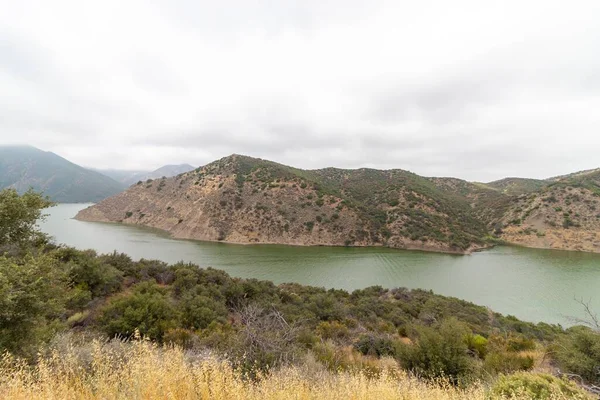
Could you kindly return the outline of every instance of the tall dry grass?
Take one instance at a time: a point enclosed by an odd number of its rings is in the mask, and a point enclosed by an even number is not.
[[[449,385],[426,383],[397,370],[392,370],[375,378],[370,378],[361,373],[331,373],[324,371],[311,372],[298,368],[281,369],[258,380],[243,379],[228,363],[208,356],[193,356],[177,348],[160,348],[150,342],[136,341],[125,343],[101,343],[97,341],[81,348],[70,344],[54,350],[40,357],[40,361],[33,367],[5,355],[0,362],[0,399],[216,399],[255,399],[259,400],[284,399],[388,399],[419,400],[426,399],[455,400],[487,400],[491,398],[482,385],[460,390]]]

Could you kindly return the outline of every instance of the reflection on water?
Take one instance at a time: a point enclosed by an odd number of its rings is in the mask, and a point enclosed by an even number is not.
[[[584,317],[581,308],[575,299],[591,300],[595,310],[600,310],[600,255],[585,253],[530,249],[514,247],[500,247],[468,256],[464,256],[375,248],[303,247],[276,245],[234,245],[171,239],[160,231],[117,224],[81,222],[71,218],[87,204],[61,204],[49,210],[49,217],[41,226],[44,231],[52,235],[57,242],[83,249],[91,248],[101,252],[111,252],[115,250],[129,254],[133,258],[156,258],[170,263],[180,261],[192,262],[204,267],[210,266],[227,271],[231,276],[247,277],[270,280],[276,283],[289,282],[351,290],[374,285],[430,289],[437,293],[453,296],[491,307],[495,311],[514,315],[525,320],[569,324],[569,316]]]

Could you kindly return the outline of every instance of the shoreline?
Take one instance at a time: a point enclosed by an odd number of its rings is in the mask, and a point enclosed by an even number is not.
[[[396,250],[417,251],[427,253],[432,253],[465,256],[471,255],[476,252],[481,252],[493,248],[496,244],[487,245],[463,251],[444,250],[419,246],[409,247],[394,247],[381,244],[367,245],[351,245],[321,244],[281,243],[283,242],[242,242],[223,240],[200,239],[191,237],[175,235],[167,230],[156,227],[143,224],[132,223],[104,220],[95,220],[84,218],[78,218],[78,214],[71,218],[82,222],[101,223],[114,224],[141,228],[146,229],[156,230],[166,235],[170,238],[176,240],[186,240],[198,242],[219,243],[244,246],[263,245],[276,245],[300,247],[325,247],[348,248],[384,248],[392,250]]]

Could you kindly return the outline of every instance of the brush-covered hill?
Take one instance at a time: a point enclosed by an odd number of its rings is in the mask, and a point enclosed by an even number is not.
[[[403,170],[377,170],[369,169],[347,170],[332,168],[317,170],[301,170],[264,160],[238,155],[232,155],[192,171],[171,178],[148,180],[79,213],[77,218],[82,220],[119,222],[149,226],[165,230],[175,237],[241,243],[273,243],[307,245],[320,245],[387,246],[392,247],[463,253],[486,246],[482,239],[488,231],[488,223],[480,217],[465,196],[444,189],[431,180]]]
[[[546,185],[537,191],[522,195],[514,199],[511,206],[502,219],[502,227],[498,226],[498,232],[503,240],[530,247],[563,249],[581,251],[600,252],[600,170],[591,170],[549,179]]]
[[[127,190],[79,213],[77,218],[92,221],[120,222],[148,226],[165,230],[177,238],[183,238],[240,243],[272,243],[306,245],[375,246],[461,253],[467,253],[486,246],[494,235],[497,240],[533,247],[600,252],[600,170],[587,171],[547,180],[509,178],[487,184],[469,182],[454,178],[425,178],[404,170],[345,169],[329,168],[314,170],[302,170],[264,160],[238,155],[232,155],[192,171],[170,178],[150,179],[134,185]]]
[[[46,152],[30,146],[0,146],[0,189],[7,188],[13,188],[21,193],[31,188],[42,192],[56,202],[74,203],[81,202],[96,202],[113,195],[123,190],[124,186],[110,178],[99,173],[86,169],[67,160],[51,152]]]

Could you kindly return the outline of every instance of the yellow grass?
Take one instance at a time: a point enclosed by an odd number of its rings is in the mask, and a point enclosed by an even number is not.
[[[490,399],[484,387],[477,385],[465,390],[460,390],[447,385],[429,384],[411,377],[400,371],[391,371],[371,380],[362,373],[347,373],[309,372],[300,368],[288,368],[277,371],[257,381],[245,380],[225,362],[209,357],[190,356],[178,348],[163,349],[145,341],[135,341],[130,343],[104,344],[96,342],[84,349],[70,346],[42,357],[40,362],[33,368],[6,355],[0,362],[0,398],[5,399],[225,399],[289,400],[298,399],[402,399],[479,400]]]

